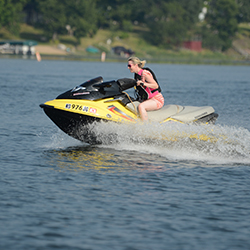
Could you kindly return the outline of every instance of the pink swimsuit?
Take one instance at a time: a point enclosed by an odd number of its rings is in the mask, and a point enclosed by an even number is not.
[[[163,107],[164,103],[164,98],[162,94],[160,93],[157,94],[157,95],[151,98],[152,99],[155,101],[156,101],[157,105],[157,109],[159,109]]]

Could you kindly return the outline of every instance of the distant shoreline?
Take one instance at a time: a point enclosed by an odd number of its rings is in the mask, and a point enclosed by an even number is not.
[[[205,59],[197,58],[198,59],[191,58],[193,59],[187,58],[163,58],[160,59],[154,58],[147,59],[147,62],[150,63],[180,64],[197,65],[238,65],[246,66],[250,65],[250,60],[236,60],[214,59]],[[70,54],[66,53],[68,54],[40,54],[42,59],[49,60],[59,60],[80,61],[86,61],[101,62],[101,55],[78,55]],[[27,59],[36,60],[36,56],[34,55],[24,55],[4,54],[0,54],[0,59]],[[126,62],[127,58],[117,56],[113,55],[107,55],[106,58],[105,62]]]

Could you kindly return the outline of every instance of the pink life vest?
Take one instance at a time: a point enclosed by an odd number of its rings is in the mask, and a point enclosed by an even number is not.
[[[158,90],[159,89],[155,89],[144,86],[142,86],[146,91],[148,94],[148,99],[149,99],[155,96],[160,93]],[[142,68],[137,74],[140,76],[142,76],[143,70]],[[151,75],[151,73],[149,70],[148,73],[149,71]]]

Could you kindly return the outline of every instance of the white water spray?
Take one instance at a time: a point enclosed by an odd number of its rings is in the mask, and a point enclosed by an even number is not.
[[[152,154],[158,154],[171,160],[188,160],[203,161],[214,164],[226,164],[230,163],[235,164],[241,164],[250,163],[250,133],[247,129],[217,125],[207,125],[203,126],[178,124],[177,123],[161,124],[136,124],[132,125],[111,123],[108,124],[103,122],[92,125],[92,130],[105,146],[114,148],[117,150],[130,150]]]
[[[89,128],[102,144],[97,147],[111,148],[117,150],[136,151],[136,152],[159,155],[168,159],[176,161],[182,160],[186,160],[206,162],[210,164],[250,164],[250,133],[247,129],[240,127],[233,127],[218,125],[189,125],[174,123],[159,124],[154,123],[146,124],[124,124],[100,122],[89,125]],[[52,136],[50,145],[45,146],[48,148],[58,149],[88,145],[72,138],[60,131]]]

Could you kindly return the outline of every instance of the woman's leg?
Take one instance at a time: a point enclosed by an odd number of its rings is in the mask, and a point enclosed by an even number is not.
[[[148,119],[147,111],[151,111],[156,110],[158,109],[157,104],[157,102],[156,101],[152,99],[149,99],[139,104],[138,108],[140,115],[140,116],[143,121],[147,121]]]

